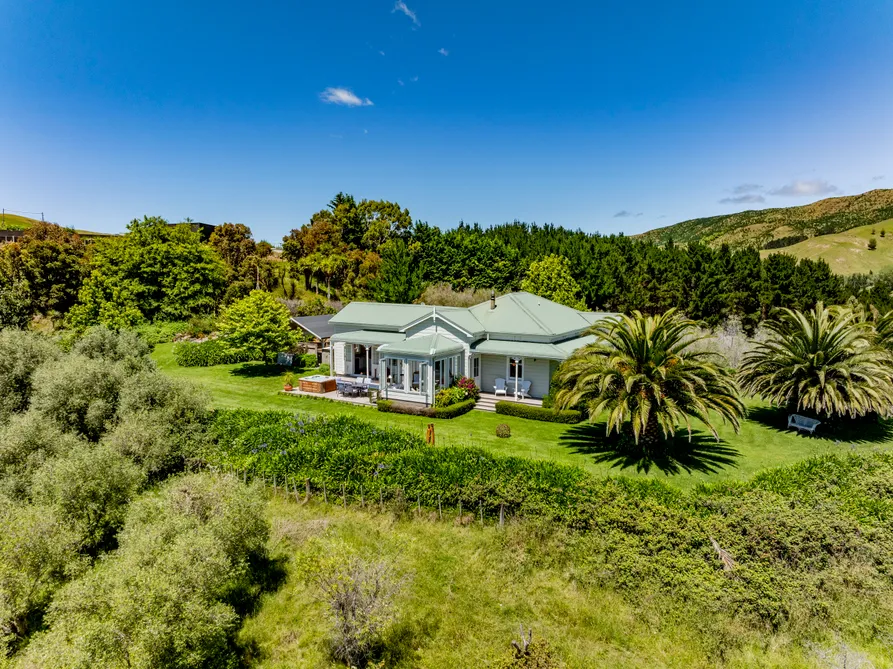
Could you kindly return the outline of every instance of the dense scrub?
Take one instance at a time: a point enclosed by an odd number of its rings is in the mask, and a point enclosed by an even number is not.
[[[241,350],[237,351],[226,347],[222,341],[217,339],[198,343],[188,342],[177,344],[174,349],[174,354],[178,365],[186,367],[204,367],[225,364],[231,364],[263,359],[262,355],[258,352]]]
[[[471,448],[435,448],[404,432],[381,429],[351,418],[311,419],[282,413],[222,412],[215,423],[216,445],[208,451],[208,460],[224,468],[232,468],[303,489],[307,480],[318,494],[324,488],[340,503],[359,503],[361,499],[447,510],[454,517],[460,504],[475,518],[481,513],[493,523],[502,510],[506,517],[543,522],[544,542],[555,523],[568,530],[576,578],[593,586],[618,588],[629,593],[661,593],[697,613],[696,623],[716,636],[717,654],[723,645],[735,646],[732,619],[749,631],[785,630],[806,637],[838,633],[858,644],[884,643],[890,631],[893,555],[888,496],[893,487],[893,456],[886,454],[815,458],[795,467],[768,472],[744,484],[705,487],[686,495],[660,483],[591,476],[576,468],[499,456]]]
[[[65,349],[38,335],[14,331],[0,333],[4,364],[0,368],[0,387],[7,390],[0,414],[0,666],[45,667],[180,667],[233,666],[238,653],[233,640],[247,599],[256,594],[256,566],[263,561],[267,532],[260,493],[235,480],[187,473],[206,444],[210,415],[203,392],[156,372],[147,344],[134,335],[98,328],[89,330]]]

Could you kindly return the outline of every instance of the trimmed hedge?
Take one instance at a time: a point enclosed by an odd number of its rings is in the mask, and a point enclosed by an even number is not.
[[[476,403],[474,399],[468,399],[446,407],[435,407],[434,412],[434,417],[441,419],[451,419],[465,414],[474,409]]]
[[[258,352],[242,351],[236,352],[226,349],[221,341],[216,339],[198,343],[185,342],[174,346],[174,356],[178,366],[189,367],[204,367],[225,364],[232,364],[262,359]]]
[[[377,407],[379,411],[383,412],[422,416],[441,419],[452,419],[471,411],[474,407],[476,403],[472,398],[446,407],[437,407],[418,405],[390,400],[383,400],[379,399],[377,403]]]
[[[540,421],[567,424],[577,424],[583,420],[583,415],[580,411],[571,409],[567,410],[559,410],[522,404],[508,401],[500,401],[495,404],[496,413],[506,415]]]

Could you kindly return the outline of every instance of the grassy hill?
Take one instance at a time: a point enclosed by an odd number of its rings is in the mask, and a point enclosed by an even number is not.
[[[866,273],[870,271],[877,273],[884,270],[893,269],[893,218],[879,223],[862,226],[843,232],[815,237],[784,248],[760,251],[762,257],[772,253],[783,252],[799,258],[807,258],[812,260],[825,259],[836,274]],[[877,249],[873,251],[868,250],[868,243],[872,236],[872,229],[876,232]],[[884,229],[887,235],[882,238],[879,233]]]
[[[734,247],[753,246],[762,248],[769,242],[787,237],[825,235],[843,232],[861,226],[876,224],[893,218],[893,189],[878,189],[858,195],[829,198],[804,206],[745,211],[733,214],[694,219],[644,233],[638,238],[665,244],[671,238],[676,242],[689,242],[700,241],[713,245],[727,243]]]
[[[0,219],[0,230],[25,230],[40,222],[39,220],[23,216],[6,213]],[[99,237],[112,236],[108,233],[101,233],[83,230],[74,230],[83,237]]]

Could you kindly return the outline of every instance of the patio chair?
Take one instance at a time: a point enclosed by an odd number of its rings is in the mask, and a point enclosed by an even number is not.
[[[336,385],[337,393],[342,396],[346,396],[352,390],[352,385],[344,381],[336,380]]]
[[[531,388],[531,381],[525,379],[521,384],[521,385],[517,392],[518,392],[518,396],[522,399],[529,398],[529,392]]]
[[[506,395],[506,382],[504,378],[496,378],[494,388],[494,395]]]

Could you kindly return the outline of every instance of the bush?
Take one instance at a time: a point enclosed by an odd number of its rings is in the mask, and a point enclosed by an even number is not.
[[[16,499],[28,499],[34,473],[48,460],[65,454],[84,443],[74,435],[63,432],[55,422],[34,411],[30,411],[23,414],[14,415],[4,427],[0,428],[0,493]]]
[[[228,349],[222,341],[216,339],[198,343],[179,343],[174,348],[174,356],[178,366],[189,367],[205,367],[226,364],[233,364],[264,359],[260,352],[244,351],[236,351]]]
[[[474,409],[476,403],[474,399],[468,399],[461,402],[445,407],[435,407],[434,412],[434,417],[440,419],[451,419],[465,414]]]
[[[55,597],[46,617],[47,631],[37,636],[25,651],[25,666],[106,667],[114,666],[199,668],[238,666],[233,638],[238,628],[238,615],[231,603],[253,584],[248,567],[250,561],[262,555],[269,530],[263,516],[264,502],[258,491],[230,478],[196,475],[175,479],[158,492],[148,494],[134,502],[119,538],[119,548],[85,575],[64,587]]]
[[[868,250],[872,251],[877,249],[877,242],[876,238],[873,237],[869,240],[868,245]]]
[[[497,437],[502,438],[509,438],[511,435],[511,431],[510,427],[506,424],[497,425],[495,433]]]
[[[328,363],[324,363],[319,366],[318,373],[322,375],[329,376],[331,372],[330,366]]]
[[[121,369],[104,361],[72,354],[59,361],[47,363],[36,370],[33,377],[34,389],[31,401],[32,408],[58,423],[64,430],[76,433],[94,441],[98,439],[115,416],[122,379]]]
[[[435,396],[434,406],[444,408],[466,400],[467,396],[466,390],[457,386],[449,387],[438,390]]]
[[[571,409],[567,410],[560,410],[523,404],[509,401],[500,401],[495,404],[497,414],[506,415],[540,421],[567,424],[575,424],[583,421],[583,414],[578,410]]]
[[[317,367],[317,355],[313,353],[306,353],[304,354],[295,354],[293,358],[293,366],[298,369],[309,369]]]
[[[177,336],[183,333],[188,329],[189,325],[188,321],[158,321],[153,323],[149,323],[137,326],[133,329],[149,346],[153,347],[159,344],[173,342]]]
[[[152,346],[135,332],[126,330],[115,331],[101,325],[89,328],[84,333],[72,346],[72,352],[94,360],[102,360],[112,362],[118,362],[130,359],[141,359],[140,366],[153,365],[148,358],[152,351]]]
[[[431,417],[435,417],[435,411],[434,407],[425,406],[420,404],[379,399],[377,402],[377,409],[382,412]]]
[[[0,330],[0,423],[12,413],[22,412],[26,410],[30,402],[33,385],[32,377],[36,369],[43,364],[59,357],[62,352],[48,339],[38,334],[15,330]]]
[[[217,321],[216,317],[212,315],[195,315],[188,321],[187,326],[182,332],[192,338],[198,339],[202,339],[212,334],[216,331]]]
[[[477,386],[472,378],[463,376],[456,381],[456,386],[466,391],[466,396],[477,401],[480,399],[480,390]]]
[[[381,560],[368,560],[342,545],[318,547],[315,555],[305,561],[305,578],[316,586],[329,610],[328,616],[332,626],[331,651],[333,658],[350,666],[358,666],[367,660],[374,647],[382,641],[383,632],[397,619],[393,600],[400,589],[402,581],[391,563]]]

